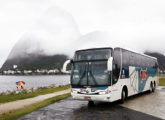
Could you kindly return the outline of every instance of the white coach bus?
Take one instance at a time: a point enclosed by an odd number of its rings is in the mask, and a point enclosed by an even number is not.
[[[99,48],[80,50],[76,51],[73,59],[68,62],[72,64],[71,75],[71,94],[73,99],[84,100],[89,101],[89,104],[93,104],[93,101],[114,102],[112,101],[120,100],[122,104],[126,99],[128,97],[145,91],[149,91],[154,92],[158,79],[158,63],[156,58],[146,55],[131,51],[122,48],[116,47],[118,48]]]

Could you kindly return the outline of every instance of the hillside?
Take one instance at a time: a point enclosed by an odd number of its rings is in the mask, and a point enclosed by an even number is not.
[[[158,59],[159,67],[160,70],[165,70],[165,56],[163,54],[156,52],[150,52],[146,51],[144,54],[152,56],[157,58]]]
[[[53,68],[53,69],[57,68],[57,69],[62,67],[63,63],[68,59],[68,56],[63,54],[57,54],[51,55],[46,53],[42,47],[40,46],[40,42],[38,41],[27,39],[22,39],[24,40],[19,40],[15,45],[11,51],[6,61],[5,62],[2,66],[1,71],[8,70],[9,70],[13,69],[13,65],[17,65],[19,70],[28,70],[45,69],[49,69]]]
[[[8,70],[13,68],[13,65],[17,65],[19,70],[28,70],[45,69],[53,69],[58,68],[56,69],[62,68],[63,64],[68,58],[66,55],[54,55],[50,56],[46,55],[36,55],[38,56],[33,55],[29,55],[29,57],[23,58],[19,59],[21,58],[8,59],[3,65],[1,69],[2,70]]]
[[[76,42],[79,38],[81,35],[78,27],[72,15],[66,11],[58,7],[53,7],[53,6],[48,9],[44,9],[46,10],[43,15],[41,15],[32,29],[31,29],[23,34],[13,47],[11,51],[8,56],[7,60],[5,62],[2,66],[2,70],[6,70],[14,68],[13,67],[13,65],[18,65],[18,68],[23,69],[41,69],[48,68],[46,69],[53,68],[61,68],[65,60],[68,59],[67,55],[71,55],[74,47],[72,46],[76,46]]]

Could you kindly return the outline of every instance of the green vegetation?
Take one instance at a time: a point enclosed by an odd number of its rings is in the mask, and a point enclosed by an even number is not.
[[[165,78],[160,78],[159,81],[159,86],[165,86]]]
[[[24,56],[27,56],[25,57],[21,57],[23,58],[17,57],[16,57],[12,59],[8,59],[3,65],[1,69],[2,71],[6,70],[13,69],[13,65],[18,65],[18,68],[17,69],[22,71],[25,70],[32,70],[33,72],[38,69],[49,69],[47,70],[54,69],[59,69],[59,71],[62,67],[65,61],[69,59],[70,58],[66,55],[62,54],[50,55],[51,56],[47,55],[29,54]]]
[[[143,54],[146,54],[157,58],[159,66],[159,69],[164,71],[165,69],[165,64],[164,60],[165,62],[165,57],[162,53],[154,52],[147,52],[147,51]]]
[[[69,89],[70,87],[70,85],[65,85],[67,86],[60,86],[55,88],[53,87],[49,88],[45,88],[39,89],[33,92],[25,92],[27,91],[18,94],[14,94],[4,95],[0,95],[0,103],[3,103],[12,101],[24,99],[29,98],[35,97],[41,95],[47,94],[60,91],[63,90]]]
[[[46,106],[55,102],[66,98],[70,96],[70,93],[66,94],[54,97],[38,103],[36,103],[27,107],[20,109],[16,111],[12,111],[12,112],[1,115],[0,118],[2,120],[15,120],[24,115],[32,112],[36,110]]]
[[[33,60],[30,61],[32,62],[26,63],[20,67],[17,68],[20,70],[31,70],[33,71],[39,69],[54,69],[56,68],[60,70],[60,67],[61,69],[64,63],[68,58],[68,56],[64,55],[54,55],[52,56],[40,56]]]

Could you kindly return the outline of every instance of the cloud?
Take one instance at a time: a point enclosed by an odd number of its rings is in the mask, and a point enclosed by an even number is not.
[[[122,41],[116,41],[111,38],[111,34],[105,31],[95,31],[91,32],[87,34],[82,36],[77,40],[77,44],[79,44],[79,46],[77,46],[77,49],[85,49],[92,48],[107,47],[115,47],[122,46]],[[76,49],[76,46],[75,47]]]
[[[37,51],[36,47],[43,48],[47,54],[61,53],[65,53],[72,54],[74,50],[87,47],[106,45],[110,46],[113,44],[117,44],[126,48],[130,48],[136,51],[144,52],[145,50],[156,51],[163,53],[165,53],[164,45],[165,43],[164,38],[165,40],[165,1],[163,0],[119,0],[116,1],[104,0],[47,0],[7,0],[0,0],[0,18],[1,16],[0,24],[1,28],[0,29],[1,34],[0,38],[0,42],[1,46],[0,51],[4,51],[0,53],[1,58],[1,62],[4,61],[11,49],[18,40],[33,40],[28,44],[32,44],[30,49],[27,50],[28,54],[34,51]],[[39,45],[33,46],[33,41],[38,41],[37,44],[39,43]],[[55,8],[51,6],[56,6]]]
[[[20,38],[28,31],[34,26],[34,22],[49,6],[50,8],[50,0],[0,0],[0,27],[0,34],[1,32],[0,39],[0,66],[4,63],[13,47]]]
[[[80,36],[81,36],[77,25],[74,19],[71,14],[60,8],[56,7],[51,7],[47,9],[42,16],[38,18],[34,27],[28,32],[26,32],[16,44],[11,52],[11,54],[9,56],[10,59],[16,57],[26,57],[26,55],[31,54],[45,54],[49,55],[60,54],[69,54],[69,55],[73,54],[73,46],[76,44],[74,44]]]
[[[67,51],[71,51],[70,49],[74,48],[73,47],[69,47],[81,36],[79,30],[79,29],[76,22],[72,16],[71,14],[60,8],[56,7],[50,7],[45,13],[39,20],[37,25],[37,29],[34,30],[36,31],[33,31],[36,37],[40,40],[41,46],[42,47],[44,48],[46,53],[49,54],[61,53],[65,53]]]
[[[116,41],[122,41],[125,47],[132,48],[138,51],[142,52],[146,50],[147,49],[160,52],[165,53],[164,45],[165,43],[164,38],[165,40],[165,9],[164,4],[165,6],[165,1],[163,0],[123,0],[112,1],[108,0],[68,0],[70,1],[62,0],[57,0],[56,3],[71,13],[74,17],[77,22],[78,25],[82,34],[87,34],[93,31],[108,31],[110,36],[111,36],[111,40]]]

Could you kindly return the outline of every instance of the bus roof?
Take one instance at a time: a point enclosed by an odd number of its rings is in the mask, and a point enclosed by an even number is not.
[[[76,52],[83,51],[93,50],[104,49],[114,49],[110,47],[97,47],[99,48],[95,47],[97,48],[90,48],[84,49],[76,50]]]
[[[76,52],[83,51],[92,50],[105,49],[113,49],[118,48],[126,50],[134,53],[142,55],[147,57],[152,58],[156,60],[158,59],[155,57],[150,56],[139,52],[137,52],[133,50],[127,48],[115,47],[96,47],[94,48],[90,48],[84,49],[76,50]]]
[[[158,59],[155,57],[150,56],[143,53],[138,52],[127,48],[115,47],[118,48],[123,49],[134,53],[142,55],[147,57],[152,58],[156,60]],[[114,47],[114,49],[115,49],[115,48]]]

